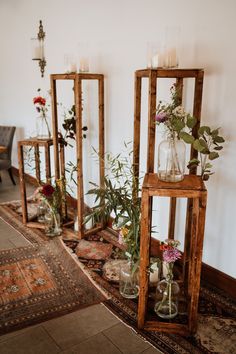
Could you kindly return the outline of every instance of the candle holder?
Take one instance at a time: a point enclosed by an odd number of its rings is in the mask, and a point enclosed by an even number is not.
[[[36,60],[39,61],[39,65],[41,74],[41,77],[44,77],[44,73],[46,64],[46,62],[44,54],[44,43],[45,33],[43,29],[42,21],[40,19],[39,26],[39,31],[37,35],[37,38],[31,38],[32,50],[32,60]]]

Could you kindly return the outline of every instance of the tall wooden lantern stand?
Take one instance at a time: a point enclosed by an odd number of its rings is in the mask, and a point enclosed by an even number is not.
[[[147,164],[146,173],[142,189],[141,211],[142,215],[140,238],[140,290],[138,308],[138,327],[144,329],[188,335],[196,332],[197,326],[197,315],[200,284],[201,264],[204,233],[205,213],[207,193],[203,182],[199,176],[196,176],[196,170],[190,175],[185,176],[184,181],[173,183],[160,181],[154,171],[155,151],[156,129],[155,121],[157,98],[157,91],[159,79],[170,78],[175,79],[179,95],[180,102],[182,102],[184,80],[190,78],[194,79],[193,112],[193,116],[197,119],[197,123],[192,131],[192,135],[196,138],[200,123],[202,95],[204,71],[201,69],[152,69],[138,70],[135,74],[135,103],[134,124],[133,163],[135,175],[139,177],[140,160],[141,103],[142,79],[148,79],[149,90],[148,99],[148,126],[147,149]],[[152,211],[152,199],[155,197],[165,197],[170,198],[168,238],[174,239],[176,207],[176,198],[188,198],[187,206],[184,248],[181,275],[179,281],[187,310],[182,315],[178,315],[175,319],[165,321],[157,316],[155,312],[150,309],[150,302],[148,278],[148,269],[150,264]],[[192,149],[190,153],[190,159],[197,157],[197,152]]]
[[[98,105],[99,135],[98,133],[99,141],[99,148],[98,152],[99,156],[99,165],[100,185],[103,186],[104,180],[104,77],[102,74],[82,73],[73,73],[71,74],[52,74],[50,77],[51,81],[52,103],[52,116],[53,136],[54,150],[55,172],[55,178],[60,180],[60,166],[58,136],[58,125],[57,102],[57,95],[56,84],[58,80],[72,80],[74,83],[74,100],[75,106],[76,128],[76,144],[77,166],[77,201],[78,223],[78,227],[77,238],[80,239],[89,233],[93,233],[102,229],[102,225],[85,232],[83,224],[84,216],[84,199],[83,176],[83,144],[82,140],[83,138],[82,129],[83,125],[82,120],[83,120],[82,111],[82,81],[95,80],[98,82]]]

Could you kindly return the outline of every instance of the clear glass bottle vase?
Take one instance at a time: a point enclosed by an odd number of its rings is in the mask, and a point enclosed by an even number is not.
[[[45,221],[45,215],[47,211],[47,207],[44,201],[42,200],[41,200],[38,205],[37,208],[37,221],[40,223],[44,223]]]
[[[61,226],[61,220],[59,212],[56,212],[51,209],[48,209],[46,214],[45,215],[45,231],[46,235],[52,237],[61,235],[62,231]]]
[[[36,126],[37,138],[40,139],[47,139],[51,137],[51,134],[48,119],[46,115],[42,113],[41,113],[37,116],[36,121]]]
[[[185,161],[186,150],[185,145],[183,141],[178,139],[176,135],[171,135],[160,143],[158,149],[158,178],[163,181],[170,182],[178,182],[184,179]]]
[[[180,291],[180,290],[179,286],[177,282],[173,280],[173,275],[172,271],[169,271],[165,279],[161,280],[157,285],[156,294],[156,300],[154,308],[154,310],[159,317],[165,319],[171,319],[175,317],[178,313],[178,299]]]
[[[120,272],[119,289],[120,293],[123,297],[131,299],[133,298],[137,298],[139,293],[138,278],[138,274],[137,269],[135,270],[133,263],[129,261],[127,261],[127,262],[121,265]]]

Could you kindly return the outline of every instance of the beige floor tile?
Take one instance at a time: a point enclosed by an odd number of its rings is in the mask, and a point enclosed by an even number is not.
[[[109,339],[120,349],[122,353],[129,354],[137,354],[142,352],[146,349],[149,348],[150,345],[139,337],[139,336],[135,334],[135,332],[128,327],[122,323],[120,323],[102,332]]]
[[[72,348],[66,350],[61,353],[65,354],[69,354],[67,353],[74,354],[121,354],[121,351],[116,347],[101,333],[100,333],[96,335],[83,342]]]
[[[71,314],[66,315],[62,318],[58,318],[44,323],[42,324],[47,331],[53,339],[57,342],[59,346],[63,349],[70,347],[77,344],[94,335],[120,322],[119,320],[108,311],[104,306],[100,305],[94,305]]]
[[[53,340],[41,326],[30,329],[23,333],[8,339],[0,343],[0,353],[5,354],[52,354],[57,353],[61,351],[60,349]]]

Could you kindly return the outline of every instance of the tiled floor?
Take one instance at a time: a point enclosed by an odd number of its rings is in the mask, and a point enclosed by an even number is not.
[[[130,354],[156,354],[161,352],[153,348],[149,343],[144,341],[106,309],[103,305],[95,305],[76,312],[18,331],[0,336],[0,354],[51,354],[55,353],[72,354],[117,354],[121,353]],[[26,240],[16,231],[0,219],[0,249],[6,249],[28,245]],[[13,186],[7,174],[2,173],[2,183],[0,183],[0,202],[19,199],[19,190],[18,186]],[[29,196],[33,192],[34,188],[28,186],[28,192]]]

